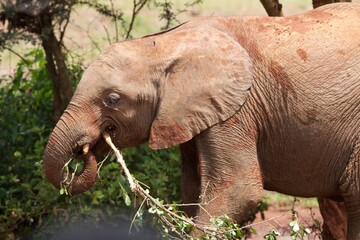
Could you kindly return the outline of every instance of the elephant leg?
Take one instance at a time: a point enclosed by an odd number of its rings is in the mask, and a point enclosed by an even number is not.
[[[346,167],[344,172],[340,180],[340,188],[345,203],[345,207],[347,212],[348,217],[347,238],[349,240],[360,240],[360,140],[355,145],[351,155],[350,156],[350,160]]]
[[[183,203],[188,204],[194,204],[199,202],[200,190],[200,176],[198,170],[198,158],[196,146],[193,139],[189,141],[180,145],[181,157],[181,195]],[[197,214],[199,206],[194,205],[183,206],[183,211],[190,217],[195,217]]]
[[[347,221],[347,217],[344,202],[340,202],[336,201],[326,198],[318,198],[319,207],[323,218],[322,235],[322,239],[333,240],[346,240]]]
[[[247,136],[249,133],[238,125],[234,128],[225,124],[218,124],[210,128],[198,135],[195,139],[198,156],[198,166],[200,177],[201,194],[200,196],[201,208],[199,209],[198,222],[208,222],[211,217],[216,216],[227,215],[238,222],[244,221],[250,210],[262,199],[263,193],[262,179],[257,158],[256,146],[254,138]]]

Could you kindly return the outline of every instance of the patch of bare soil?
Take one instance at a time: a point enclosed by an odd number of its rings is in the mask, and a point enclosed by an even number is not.
[[[265,220],[261,219],[260,212],[257,216],[253,224],[253,228],[257,231],[257,235],[252,235],[250,239],[264,239],[264,236],[270,232],[273,228],[281,234],[276,238],[279,240],[290,240],[293,238],[290,236],[291,230],[290,223],[293,217],[291,211],[291,207],[281,208],[276,208],[270,205],[269,208],[265,213]],[[318,224],[323,222],[320,212],[318,208],[307,208],[300,206],[298,206],[293,209],[295,210],[299,225],[310,229],[311,233],[303,239],[316,240],[321,239],[321,233]]]

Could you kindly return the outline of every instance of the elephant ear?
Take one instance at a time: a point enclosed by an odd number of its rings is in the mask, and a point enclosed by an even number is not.
[[[169,60],[164,71],[164,77],[161,81],[161,91],[157,113],[151,127],[149,141],[150,148],[161,149],[186,142],[201,132],[215,124],[226,120],[232,116],[241,108],[249,94],[253,82],[252,65],[249,55],[236,40],[232,35],[214,28],[198,28],[179,29],[161,36],[156,41],[160,46],[163,42],[169,50],[168,56]]]

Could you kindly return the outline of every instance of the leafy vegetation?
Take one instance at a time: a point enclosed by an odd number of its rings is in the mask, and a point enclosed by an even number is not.
[[[52,86],[45,67],[46,61],[42,50],[34,49],[20,61],[13,79],[0,79],[5,86],[0,89],[0,129],[0,153],[2,160],[0,167],[0,235],[12,240],[21,235],[28,235],[38,239],[46,239],[62,227],[77,222],[86,222],[95,227],[99,227],[106,218],[127,218],[127,222],[131,221],[129,210],[124,210],[127,185],[121,174],[118,164],[111,162],[103,165],[100,172],[100,179],[91,190],[78,196],[71,197],[60,195],[58,190],[51,186],[44,178],[42,166],[42,155],[50,132],[54,126],[51,117]],[[170,202],[179,199],[179,161],[176,147],[166,151],[153,152],[149,150],[145,145],[138,148],[129,148],[125,153],[129,159],[134,173],[139,180],[147,184],[156,195]],[[82,68],[73,64],[67,64],[70,66],[69,73],[74,84],[81,74]]]

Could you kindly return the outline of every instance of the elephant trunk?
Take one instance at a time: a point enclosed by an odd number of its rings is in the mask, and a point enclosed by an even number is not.
[[[83,170],[74,176],[71,169],[65,166],[74,155],[74,153],[82,146],[78,146],[81,142],[86,141],[83,137],[87,135],[81,133],[81,124],[77,124],[68,120],[73,118],[66,117],[66,112],[59,121],[50,136],[44,154],[44,168],[45,174],[49,181],[57,188],[66,188],[69,194],[78,194],[87,191],[95,182],[97,174],[97,164],[95,156],[90,150],[86,150],[86,154],[82,153],[76,158],[84,162]]]

